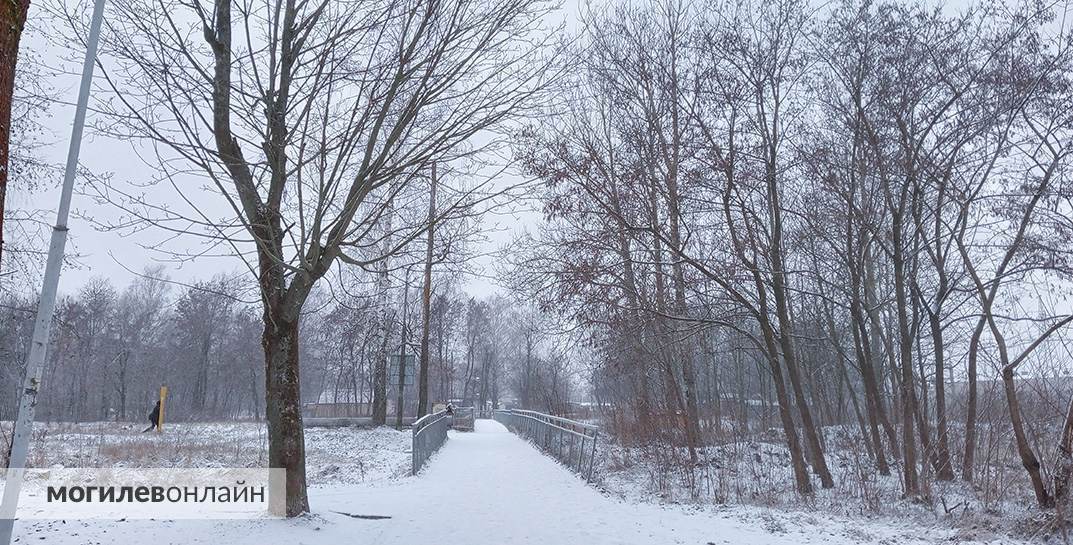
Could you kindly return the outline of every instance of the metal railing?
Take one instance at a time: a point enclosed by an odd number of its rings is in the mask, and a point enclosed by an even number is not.
[[[533,411],[519,410],[495,410],[493,418],[514,433],[527,439],[545,453],[551,456],[589,481],[592,477],[596,452],[596,444],[598,436],[598,427],[567,419]]]
[[[475,409],[472,407],[461,407],[457,408],[453,408],[453,413],[451,416],[451,428],[460,431],[474,431],[475,423]]]
[[[447,431],[450,425],[450,419],[446,411],[440,411],[425,416],[413,423],[412,430],[412,474],[416,475],[431,455],[435,453],[445,442],[447,438]]]

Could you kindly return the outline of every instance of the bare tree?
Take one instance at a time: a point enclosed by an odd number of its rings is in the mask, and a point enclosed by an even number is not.
[[[17,62],[19,55],[21,37],[27,18],[30,0],[14,0],[5,4],[0,10],[0,257],[2,257],[3,243],[3,220],[8,182],[10,178],[13,111],[13,105],[16,96]]]
[[[186,208],[169,207],[113,185],[97,190],[126,211],[131,222],[150,222],[170,232],[204,237],[210,248],[222,246],[245,258],[248,270],[257,278],[263,310],[270,467],[287,469],[287,514],[293,516],[307,511],[299,373],[299,325],[302,309],[315,284],[338,262],[369,266],[421,235],[423,222],[411,226],[384,252],[372,230],[392,200],[409,188],[422,165],[476,152],[471,137],[524,112],[548,75],[540,25],[548,6],[536,0],[478,4],[462,1],[373,2],[289,1],[277,6],[226,1],[182,3],[128,0],[112,3],[99,63],[112,96],[100,106],[107,115],[101,129],[114,135],[143,139],[154,147],[159,175],[153,181],[175,187]],[[204,188],[191,184],[197,177],[208,182]]]

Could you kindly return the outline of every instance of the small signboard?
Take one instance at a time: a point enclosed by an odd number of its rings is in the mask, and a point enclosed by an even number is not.
[[[404,357],[405,366],[404,367],[405,376],[403,377],[405,386],[413,386],[414,382],[416,363],[416,356],[412,354],[403,355],[388,355],[388,376],[389,386],[396,387],[399,385],[400,372],[399,360]]]

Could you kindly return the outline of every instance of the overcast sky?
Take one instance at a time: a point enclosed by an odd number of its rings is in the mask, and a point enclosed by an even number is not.
[[[97,229],[85,216],[104,222],[119,216],[113,205],[99,203],[80,193],[81,179],[77,184],[69,227],[68,254],[78,254],[77,266],[66,266],[59,285],[62,293],[75,293],[93,276],[107,277],[117,288],[125,285],[135,276],[131,271],[142,271],[147,265],[164,264],[171,279],[184,283],[197,279],[207,279],[218,273],[240,273],[247,270],[240,259],[233,256],[203,257],[177,264],[167,254],[152,250],[171,236],[159,229],[148,228],[126,235]],[[41,120],[46,130],[39,156],[59,167],[64,163],[68,146],[78,78],[72,71],[80,66],[62,60],[74,52],[81,58],[82,50],[73,51],[53,45],[39,32],[30,31],[24,37],[24,46],[32,50],[40,63],[48,67],[45,81],[59,100]],[[113,176],[117,182],[138,184],[153,176],[153,170],[138,154],[148,151],[142,144],[96,135],[87,129],[80,160],[82,166],[95,174]],[[484,221],[484,239],[475,250],[482,255],[475,264],[476,275],[467,276],[466,289],[471,295],[484,296],[500,290],[488,276],[493,273],[490,253],[501,247],[523,230],[535,230],[541,215],[532,211],[512,212],[504,210],[500,213],[487,215]],[[58,186],[41,189],[31,194],[20,187],[9,188],[7,206],[11,209],[33,209],[47,211],[46,219],[52,225],[60,192]],[[164,185],[155,190],[147,189],[147,195],[173,206],[182,206],[175,191]],[[164,246],[174,250],[196,248],[199,240],[173,240]],[[29,21],[41,20],[39,3],[32,3]],[[518,175],[507,172],[502,183],[516,183]],[[220,216],[226,215],[227,210],[219,208]],[[576,12],[576,7],[564,11]]]
[[[105,221],[116,216],[116,210],[109,205],[101,205],[83,195],[75,194],[68,250],[79,255],[79,267],[66,267],[61,280],[61,292],[73,293],[94,276],[104,276],[118,286],[126,285],[133,276],[128,270],[139,271],[151,264],[164,263],[171,278],[181,282],[209,278],[218,272],[237,273],[246,270],[241,261],[233,256],[205,257],[183,263],[169,263],[166,255],[146,249],[144,245],[155,246],[169,235],[151,227],[129,236],[97,230],[82,217],[86,215]],[[99,175],[112,175],[119,181],[138,183],[152,175],[152,169],[139,158],[134,143],[88,134],[82,148],[81,165]],[[44,138],[52,143],[41,148],[41,156],[53,164],[62,165],[65,160],[73,111],[73,102],[77,81],[77,74],[51,74],[46,80],[59,100],[42,120],[48,131]],[[540,214],[535,212],[488,215],[484,226],[487,240],[477,249],[482,255],[494,251],[523,230],[535,230],[540,222]],[[7,206],[11,209],[29,209],[48,210],[47,218],[51,225],[58,200],[58,186],[30,194],[16,186],[9,189]],[[25,34],[24,46],[32,50],[41,62],[51,68],[72,69],[73,64],[62,62],[60,57],[74,53],[81,59],[82,52],[58,47],[46,40],[39,31]],[[486,275],[491,274],[491,258],[486,255],[476,262],[476,269],[485,274],[469,277],[466,290],[475,295],[486,295],[499,290]],[[559,14],[569,30],[578,28],[578,14],[584,5],[597,9],[593,4],[575,0],[568,0]],[[177,203],[177,196],[171,188],[161,187],[151,195],[170,203]],[[945,4],[948,9],[960,10],[970,3],[965,0],[954,0]],[[31,4],[30,21],[41,20],[39,2]],[[193,248],[197,240],[171,242],[171,249],[179,249],[183,243]]]

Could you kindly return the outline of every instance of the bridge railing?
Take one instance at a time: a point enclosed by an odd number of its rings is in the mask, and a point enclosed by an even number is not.
[[[412,474],[416,475],[430,456],[438,450],[445,442],[447,438],[447,431],[450,425],[450,420],[446,411],[441,411],[434,413],[428,414],[414,422],[412,426]]]
[[[551,456],[589,481],[592,477],[596,453],[596,444],[598,436],[598,427],[580,422],[533,411],[521,410],[495,410],[493,418],[514,433],[527,439],[545,453]]]
[[[475,409],[472,407],[460,407],[458,408],[454,408],[451,417],[451,428],[460,431],[474,431],[475,423]]]

